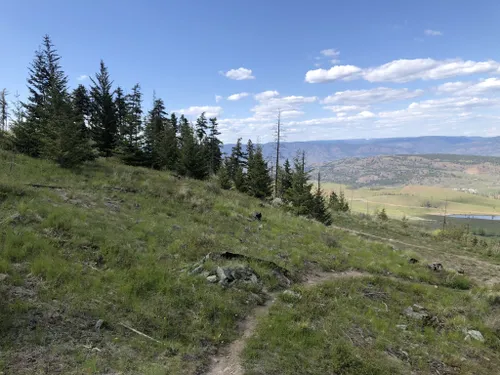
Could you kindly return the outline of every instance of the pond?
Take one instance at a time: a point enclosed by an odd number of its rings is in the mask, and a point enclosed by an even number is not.
[[[457,214],[452,214],[454,215],[449,215],[447,216],[452,218],[467,219],[472,219],[487,220],[500,221],[500,216],[490,215],[475,215]]]

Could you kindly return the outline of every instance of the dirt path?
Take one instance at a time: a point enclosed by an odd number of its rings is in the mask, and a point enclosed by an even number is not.
[[[272,294],[265,304],[256,308],[253,312],[242,324],[241,329],[242,333],[240,338],[234,341],[218,355],[212,359],[211,367],[206,375],[243,375],[244,371],[241,362],[241,354],[246,344],[246,342],[254,333],[259,320],[267,315],[271,306],[274,304],[278,294]],[[336,273],[330,272],[319,272],[308,275],[306,280],[301,284],[307,286],[314,286],[327,281],[346,278],[353,278],[370,276],[370,274],[354,271],[349,271]]]
[[[468,277],[488,286],[492,286],[496,284],[500,284],[500,265],[495,264],[472,257],[468,256],[451,253],[440,252],[430,247],[409,243],[399,240],[379,236],[368,233],[332,225],[332,228],[361,236],[368,237],[380,242],[397,244],[418,249],[420,253],[426,256],[434,262],[442,262],[445,268],[462,269]]]

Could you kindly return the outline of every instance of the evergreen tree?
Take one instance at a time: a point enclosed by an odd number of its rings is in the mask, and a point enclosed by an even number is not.
[[[290,163],[288,159],[286,159],[286,160],[282,169],[281,168],[280,189],[280,193],[281,197],[285,197],[287,193],[287,191],[291,188],[292,184],[292,172]]]
[[[89,121],[90,117],[90,100],[89,95],[87,90],[84,86],[80,84],[73,92],[71,96],[72,105],[75,118],[75,120],[80,126],[82,130],[86,133],[88,133],[88,129],[87,125]]]
[[[388,219],[389,219],[387,214],[385,208],[381,208],[383,209],[378,213],[378,216],[377,214],[379,220],[384,221],[388,221]]]
[[[177,134],[179,130],[179,124],[178,119],[175,113],[172,113],[170,119],[170,123],[174,129],[176,133]]]
[[[251,139],[249,139],[246,146],[246,151],[247,165],[249,165],[250,164],[255,152],[255,147]]]
[[[332,210],[337,211],[339,211],[339,206],[340,204],[338,196],[335,191],[332,190],[329,197],[329,206]]]
[[[344,190],[340,190],[338,201],[339,201],[337,211],[345,212],[349,211],[350,207],[348,202],[343,191]]]
[[[126,96],[122,88],[119,85],[115,91],[115,100],[114,100],[116,115],[116,120],[119,140],[122,145],[125,144],[126,134],[127,117],[129,112],[127,107]]]
[[[307,215],[311,214],[313,201],[313,197],[311,191],[312,186],[309,182],[309,176],[305,169],[305,154],[303,151],[302,154],[298,154],[294,159],[294,169],[292,173],[292,184],[285,197],[292,205],[295,213],[299,215]]]
[[[318,172],[318,184],[313,199],[312,209],[311,216],[315,219],[324,224],[328,226],[332,224],[332,219],[327,207],[325,198],[324,197],[323,192],[321,188],[320,178],[320,174]]]
[[[138,149],[141,145],[141,139],[140,134],[142,130],[142,95],[139,84],[137,84],[132,88],[132,92],[128,95],[125,98],[127,113],[125,123],[125,127],[124,136],[125,142],[130,148],[134,149]]]
[[[227,164],[227,160],[223,162],[217,174],[219,184],[222,189],[228,190],[232,187],[232,183],[229,174]]]
[[[231,179],[235,180],[236,172],[241,168],[243,173],[243,167],[246,166],[248,158],[246,154],[243,151],[242,144],[241,140],[243,139],[239,138],[235,146],[233,146],[232,151],[230,156],[229,167],[229,172]]]
[[[270,175],[268,165],[263,156],[262,146],[258,146],[255,150],[249,140],[250,147],[247,147],[248,153],[247,187],[248,193],[253,196],[261,199],[269,197],[272,193],[272,179]]]
[[[208,122],[204,111],[198,118],[196,122],[196,134],[200,143],[203,141],[207,134],[208,126]]]
[[[193,128],[186,118],[182,115],[180,119],[180,140],[181,146],[179,154],[179,166],[178,170],[181,175],[198,179],[203,179],[207,177],[207,171],[204,150],[198,142]]]
[[[46,55],[40,47],[35,53],[35,57],[29,68],[28,87],[29,94],[27,100],[23,105],[23,115],[21,121],[16,121],[12,128],[15,146],[18,151],[27,155],[34,157],[40,156],[42,145],[42,129],[46,126],[47,122],[46,103],[48,99],[49,77],[48,65]]]
[[[220,147],[223,143],[217,138],[220,134],[218,127],[217,118],[210,118],[209,120],[210,124],[208,130],[209,131],[207,139],[207,156],[209,159],[209,171],[211,175],[216,174],[221,166],[222,162],[222,153]]]
[[[112,156],[118,140],[118,134],[116,113],[116,109],[112,92],[112,82],[109,75],[108,70],[103,61],[101,59],[100,66],[100,71],[96,74],[95,79],[91,78],[92,84],[90,91],[91,101],[91,125],[92,135],[98,149],[101,154],[106,157]]]
[[[248,190],[247,180],[247,176],[242,166],[237,165],[233,171],[234,175],[233,180],[235,187],[237,190],[245,194]]]
[[[8,94],[6,89],[3,89],[0,93],[0,131],[6,132],[5,131],[7,130],[8,120],[8,111],[9,113],[7,97]]]

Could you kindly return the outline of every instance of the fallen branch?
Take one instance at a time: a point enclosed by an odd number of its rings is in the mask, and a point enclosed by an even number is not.
[[[158,340],[150,336],[135,329],[123,323],[119,323],[119,325],[123,326],[123,327],[128,329],[134,332],[135,333],[147,338],[151,340],[161,344],[162,343]]]
[[[40,188],[57,189],[65,189],[65,188],[60,186],[56,186],[40,184],[26,184],[29,186],[36,188]]]

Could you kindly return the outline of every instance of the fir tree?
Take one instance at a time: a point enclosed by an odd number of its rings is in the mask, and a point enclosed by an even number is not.
[[[207,134],[208,126],[208,122],[204,111],[198,118],[196,122],[196,134],[200,143],[203,141]]]
[[[247,165],[249,165],[250,164],[255,152],[255,147],[251,139],[249,139],[246,146],[246,151]]]
[[[288,159],[287,158],[281,170],[280,187],[280,193],[281,197],[285,197],[289,189],[291,188],[292,184],[292,172],[290,163]]]
[[[235,146],[233,146],[228,167],[229,167],[229,172],[231,179],[235,180],[236,173],[240,168],[243,172],[243,167],[246,166],[248,158],[244,152],[242,146],[242,140],[243,139],[239,138]]]
[[[247,181],[247,177],[243,167],[237,165],[233,171],[234,175],[233,179],[236,190],[241,191],[239,192],[246,193],[248,190]]]
[[[178,170],[181,175],[198,179],[203,179],[207,177],[207,171],[204,152],[202,147],[197,141],[193,127],[191,125],[184,116],[181,116],[180,121],[180,143],[181,145],[179,155],[179,166]]]
[[[8,111],[9,113],[7,97],[8,94],[6,89],[4,89],[0,91],[0,131],[6,132],[5,131],[7,130],[8,120]]]
[[[100,71],[96,74],[95,79],[91,78],[92,84],[90,91],[91,101],[91,125],[92,135],[98,149],[103,156],[107,157],[112,156],[118,140],[118,134],[116,114],[116,109],[112,93],[112,82],[109,75],[108,70],[103,61],[101,59],[100,66]]]
[[[209,159],[209,171],[211,175],[216,174],[221,166],[222,160],[222,153],[220,147],[222,144],[218,137],[220,134],[218,127],[217,118],[210,118],[209,120],[210,124],[208,130],[209,131],[207,139],[207,156]]]
[[[119,85],[115,91],[115,100],[114,100],[116,115],[116,119],[118,134],[118,136],[122,145],[125,143],[126,133],[127,117],[129,112],[127,107],[126,96],[123,90]]]
[[[179,124],[178,119],[175,113],[172,113],[170,119],[170,123],[174,129],[176,133],[177,134],[179,130]]]
[[[250,142],[251,147],[247,147],[248,153],[247,187],[248,193],[253,196],[261,199],[269,197],[272,193],[272,179],[269,173],[268,165],[263,156],[262,146],[258,146],[255,150]]]
[[[285,197],[292,204],[294,212],[299,215],[307,215],[311,214],[313,201],[313,197],[311,193],[312,185],[308,183],[309,176],[305,169],[305,155],[302,151],[302,154],[298,154],[294,159],[294,169],[292,175],[292,184]]]
[[[82,130],[86,133],[88,133],[88,129],[87,125],[89,121],[90,117],[90,100],[89,95],[87,89],[81,84],[72,92],[71,97],[72,104],[75,120],[80,126]]]
[[[138,149],[141,145],[141,139],[140,135],[142,131],[142,95],[139,84],[137,84],[132,88],[132,92],[128,95],[125,98],[127,113],[125,123],[125,127],[124,136],[125,142],[130,148],[134,149]]]
[[[320,173],[318,173],[318,181],[317,188],[314,195],[313,199],[311,216],[315,219],[324,224],[328,226],[332,224],[332,219],[327,207],[325,198],[324,197],[323,192],[321,188]]]
[[[332,210],[337,211],[339,211],[339,200],[338,196],[335,191],[332,190],[329,197],[329,206]]]
[[[343,191],[344,190],[340,190],[340,192],[338,198],[339,203],[338,204],[337,211],[346,212],[350,210],[349,204],[347,200]]]

